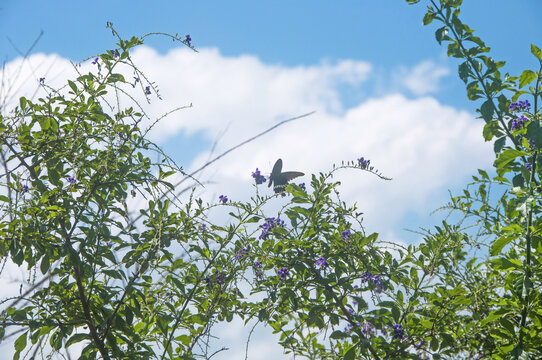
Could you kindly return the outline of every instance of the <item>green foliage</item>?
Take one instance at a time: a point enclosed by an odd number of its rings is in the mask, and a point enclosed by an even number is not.
[[[331,180],[335,172],[350,169],[362,170],[386,179],[367,162],[345,163],[324,174],[313,175],[309,190],[290,183],[283,195],[255,196],[250,202],[207,205],[191,196],[182,200],[170,194],[176,188],[165,179],[183,172],[145,136],[149,129],[139,129],[146,114],[141,106],[119,108],[120,97],[136,88],[147,96],[158,90],[131,61],[130,50],[143,42],[143,38],[119,39],[118,48],[99,55],[95,63],[98,71],[79,75],[60,90],[48,88],[48,96],[34,101],[21,97],[13,114],[0,116],[4,195],[0,195],[0,255],[28,270],[31,287],[5,303],[1,317],[0,338],[6,338],[6,328],[17,328],[13,358],[31,357],[39,350],[55,353],[69,347],[81,346],[80,359],[176,359],[209,358],[209,340],[213,324],[238,318],[270,325],[287,353],[311,359],[521,359],[542,357],[542,307],[541,164],[539,150],[542,145],[539,108],[542,77],[542,52],[535,44],[530,47],[541,67],[515,76],[500,73],[505,64],[488,56],[490,49],[460,18],[460,0],[431,1],[423,21],[425,25],[440,22],[435,34],[438,43],[446,45],[449,56],[459,59],[458,76],[465,83],[468,99],[481,101],[478,111],[485,124],[482,136],[487,141],[493,140],[495,176],[480,169],[470,185],[443,208],[461,216],[455,225],[448,219],[431,231],[426,231],[419,245],[401,246],[364,232],[362,214],[339,198],[340,183]],[[228,212],[231,220],[222,227],[208,220],[212,210]],[[137,217],[129,211],[129,195],[146,199]],[[130,85],[118,68],[127,64],[140,81]],[[279,213],[268,214],[267,203],[283,203]],[[153,163],[152,153],[162,160]]]
[[[209,327],[217,320],[230,320],[239,302],[234,280],[241,267],[231,264],[233,255],[225,251],[239,227],[222,228],[214,227],[212,232],[202,231],[206,210],[200,202],[189,201],[184,207],[174,206],[167,194],[174,186],[164,180],[172,174],[182,174],[182,170],[145,138],[148,129],[139,128],[146,113],[133,107],[119,108],[110,104],[122,104],[122,96],[134,88],[116,68],[128,65],[141,80],[141,92],[145,77],[132,63],[129,51],[143,41],[133,37],[130,41],[119,40],[118,49],[100,54],[95,62],[98,71],[80,75],[61,89],[46,88],[48,96],[34,101],[21,97],[18,107],[8,116],[2,116],[0,123],[2,153],[5,167],[0,226],[0,255],[29,270],[30,289],[14,299],[8,299],[6,310],[1,314],[2,338],[7,327],[16,327],[25,331],[15,340],[15,359],[46,349],[54,352],[82,343],[81,359],[135,359],[192,357],[194,348],[209,331]],[[129,192],[148,200],[136,217],[128,209]],[[218,274],[228,274],[211,286],[204,278]],[[151,162],[152,153],[160,155],[161,161]]]

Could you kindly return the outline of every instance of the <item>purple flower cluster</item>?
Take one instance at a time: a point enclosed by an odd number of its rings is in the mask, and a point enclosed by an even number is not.
[[[367,322],[363,324],[362,328],[362,332],[366,337],[370,338],[374,336],[374,326],[369,322]]]
[[[146,86],[145,89],[145,93],[146,95],[150,95],[151,93],[150,86]]]
[[[370,164],[370,160],[363,159],[365,158],[363,157],[362,157],[358,159],[358,162],[360,166],[362,169],[366,169],[368,168]]]
[[[242,259],[247,256],[249,252],[247,248],[242,248],[236,252],[236,259],[238,260]]]
[[[284,280],[285,279],[289,276],[289,272],[288,268],[284,267],[283,267],[277,271],[277,275],[278,275],[280,279]]]
[[[347,229],[347,230],[342,231],[341,234],[341,238],[345,240],[349,239],[349,238],[351,234],[350,230]]]
[[[530,107],[531,106],[528,100],[523,100],[525,101],[513,102],[509,105],[509,111],[515,111],[528,110]]]
[[[328,268],[329,264],[324,257],[320,257],[314,264],[322,269]]]
[[[253,265],[253,270],[257,278],[258,277],[262,277],[263,275],[262,264],[263,263],[259,261],[255,261]]]
[[[380,275],[374,275],[370,272],[365,272],[364,274],[363,272],[361,279],[362,283],[369,282],[367,281],[372,281],[373,285],[377,288],[374,290],[378,293],[382,293],[382,280]]]
[[[224,195],[220,195],[219,198],[219,202],[224,204],[225,203],[228,201],[228,197]]]
[[[304,191],[306,191],[306,188],[305,183],[299,183],[298,186]]]
[[[93,65],[96,65],[98,62],[99,58],[97,56],[92,62]]]
[[[39,78],[39,80],[40,84],[44,84],[45,78],[46,77],[43,77]]]
[[[110,50],[113,55],[115,58],[119,57],[119,53],[118,50],[114,49],[116,50]]]
[[[224,284],[225,282],[226,275],[225,272],[221,271],[219,272],[215,272],[215,274],[211,277],[207,276],[203,279],[206,283],[206,287],[209,288],[215,283],[218,284]]]
[[[521,117],[512,120],[511,130],[518,130],[522,129],[525,124],[528,120],[524,115],[519,116]]]
[[[186,42],[188,46],[191,46],[191,43],[192,39],[190,35],[188,33],[185,37],[184,41]]]
[[[530,162],[526,162],[525,165],[528,170],[531,170],[532,168],[532,164]]]
[[[70,184],[74,184],[76,183],[76,179],[72,177],[70,177],[69,176],[68,181]]]
[[[259,227],[263,229],[261,235],[259,236],[259,240],[266,239],[268,235],[270,230],[276,227],[284,227],[284,221],[277,218],[272,217],[270,218],[266,218],[264,224]]]
[[[394,324],[393,327],[393,339],[403,339],[404,337],[404,332],[403,328],[401,324]]]
[[[349,322],[344,330],[344,332],[351,332],[353,329],[353,325],[350,323]],[[361,326],[361,323],[357,323],[356,326]]]
[[[29,188],[28,185],[23,185],[23,192],[28,192]]]
[[[525,135],[521,134],[518,136],[518,140],[521,144],[522,142],[524,137],[526,138],[529,144],[530,148],[534,148],[535,146],[535,144],[533,140],[529,138],[528,139]]]
[[[262,175],[261,174],[257,167],[256,170],[256,171],[252,173],[252,176],[255,180],[257,185],[261,184],[265,182],[266,182],[266,178]]]

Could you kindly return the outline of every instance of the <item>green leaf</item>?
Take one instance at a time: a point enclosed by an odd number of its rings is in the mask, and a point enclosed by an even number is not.
[[[465,62],[458,66],[458,73],[461,80],[466,84],[468,83],[468,81],[470,73],[470,66],[468,62],[466,60]]]
[[[536,46],[533,44],[531,44],[531,53],[540,60],[542,61],[542,53],[541,49]]]
[[[490,254],[493,256],[497,256],[505,246],[511,242],[514,238],[513,236],[505,235],[506,236],[502,236],[495,241],[492,245],[490,250]]]
[[[24,97],[20,97],[19,101],[21,110],[23,110],[23,112],[26,108],[27,103],[27,99]]]
[[[77,93],[78,90],[76,85],[73,81],[69,80],[68,79],[68,83],[70,87],[74,92],[75,93]]]
[[[46,274],[50,267],[50,260],[48,256],[46,254],[42,259],[40,265],[40,269],[42,273],[42,274]]]
[[[521,74],[519,80],[519,88],[521,88],[530,83],[535,79],[536,79],[537,76],[533,71],[529,70],[524,70]]]
[[[499,154],[499,157],[495,160],[494,165],[497,169],[498,172],[511,162],[518,158],[518,157],[527,155],[527,153],[526,152],[513,149],[507,149],[505,150]]]
[[[8,202],[10,201],[8,197],[4,195],[0,195],[0,201],[6,202],[10,203]]]
[[[355,345],[351,347],[350,347],[346,353],[345,354],[343,358],[345,360],[351,360],[355,359],[356,351],[356,347]]]
[[[27,343],[27,336],[28,332],[26,332],[17,338],[14,344],[14,347],[17,352],[21,352],[26,347]]]
[[[480,109],[481,114],[483,119],[488,123],[493,119],[494,109],[493,101],[491,99],[487,99],[482,105]]]
[[[430,24],[435,18],[436,17],[436,13],[432,12],[427,12],[424,16],[423,20],[423,24],[426,25]]]
[[[446,26],[444,26],[440,28],[435,32],[435,37],[439,44],[442,44],[442,41],[447,34],[448,32],[448,27]]]
[[[81,334],[75,334],[67,340],[65,346],[66,348],[70,346],[71,345],[84,340],[90,339],[90,337],[89,335],[84,333],[79,333]]]
[[[503,136],[495,141],[494,146],[494,150],[495,154],[499,154],[502,150],[503,149],[506,142],[506,136]]]
[[[331,339],[336,339],[334,340],[343,339],[349,337],[349,335],[339,330],[335,330],[330,336]]]

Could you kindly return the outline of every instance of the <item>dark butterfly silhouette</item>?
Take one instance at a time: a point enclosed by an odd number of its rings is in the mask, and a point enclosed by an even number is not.
[[[296,171],[281,172],[282,168],[282,160],[279,158],[275,163],[270,176],[269,181],[268,188],[274,183],[273,189],[275,193],[279,193],[284,191],[284,189],[289,181],[297,177],[305,175],[304,173]]]

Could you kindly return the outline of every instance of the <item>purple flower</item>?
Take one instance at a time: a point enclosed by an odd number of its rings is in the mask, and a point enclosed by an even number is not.
[[[380,275],[373,275],[372,277],[372,281],[373,283],[376,287],[376,291],[377,293],[381,293],[382,291],[382,281]]]
[[[133,77],[136,83],[137,83],[141,80],[140,79],[139,77]]]
[[[329,264],[324,257],[320,257],[315,263],[315,265],[321,267],[319,268],[324,269],[328,267],[329,265]]]
[[[76,179],[72,177],[70,177],[69,176],[68,181],[70,184],[74,184],[76,183]]]
[[[363,169],[367,169],[369,167],[370,161],[371,160],[365,160],[364,157],[362,157],[358,159],[358,162],[361,168]]]
[[[289,276],[289,272],[288,268],[284,267],[283,267],[277,271],[277,275],[283,280],[287,278]]]
[[[403,339],[404,337],[404,332],[403,328],[401,324],[394,324],[393,327],[393,339]]]
[[[242,248],[236,252],[236,259],[239,260],[247,256],[249,251],[248,250],[247,248]]]
[[[266,178],[262,175],[261,174],[257,167],[256,170],[256,171],[252,173],[252,176],[255,180],[258,185],[263,183],[266,182]]]
[[[341,238],[345,240],[349,239],[349,238],[351,234],[350,230],[347,229],[347,230],[342,231],[341,234]]]
[[[297,185],[304,191],[306,191],[306,188],[305,183],[301,183]]]
[[[206,231],[206,224],[201,224],[200,226],[200,230],[203,232]]]
[[[215,273],[216,280],[217,284],[224,284],[225,282],[225,278],[226,274],[225,273],[221,271],[222,272]]]
[[[361,278],[361,282],[364,283],[368,281],[372,278],[372,276],[371,272],[367,271],[368,272],[363,273]]]
[[[92,62],[93,65],[96,65],[98,62],[99,58],[97,56]]]
[[[509,105],[509,111],[513,112],[515,111],[528,110],[530,107],[531,106],[528,100],[523,100],[525,101],[513,102]]]
[[[532,166],[533,165],[529,162],[526,162],[525,165],[528,170],[531,170]]]
[[[355,313],[355,311],[351,308],[349,308],[348,311],[351,315],[354,315]]]
[[[364,323],[362,328],[362,332],[365,336],[369,338],[373,336],[374,336],[374,329],[373,325],[369,322],[365,322],[367,323]]]
[[[210,277],[208,276],[207,275],[204,279],[205,283],[206,281],[206,286],[207,288],[211,287],[212,283],[212,281]]]
[[[219,202],[223,203],[223,204],[227,202],[228,201],[228,197],[224,195],[220,195],[219,198]]]
[[[39,77],[39,81],[42,85],[43,83],[44,85],[45,77],[41,77],[40,79]]]
[[[263,263],[259,261],[255,261],[253,265],[253,270],[255,274],[258,278],[263,276],[262,264]]]
[[[266,239],[268,235],[270,230],[276,227],[284,227],[284,221],[277,218],[272,217],[270,218],[266,218],[264,224],[259,227],[263,229],[261,235],[259,236],[259,240]]]
[[[521,133],[518,137],[518,142],[519,140],[520,144],[523,142],[523,138],[526,138],[529,144],[530,149],[535,147],[535,144],[533,140],[529,138],[522,134]]]
[[[184,41],[189,45],[187,46],[191,46],[191,43],[192,39],[188,33],[185,37],[185,40]]]
[[[118,50],[114,49],[116,50],[110,50],[111,52],[115,58],[119,56]]]
[[[146,95],[150,95],[151,93],[150,86],[146,86],[145,89],[145,93]]]
[[[531,107],[531,105],[528,100],[523,100],[525,101],[519,101],[519,105],[523,108],[527,110]]]
[[[23,192],[28,192],[29,188],[28,185],[23,185]]]
[[[524,115],[521,115],[520,118],[513,119],[511,127],[512,130],[519,130],[523,128],[525,124],[528,120]]]

